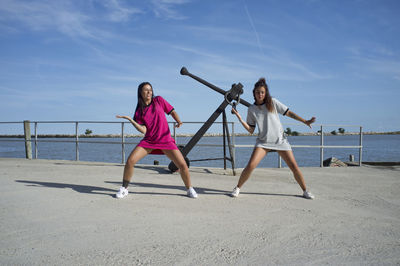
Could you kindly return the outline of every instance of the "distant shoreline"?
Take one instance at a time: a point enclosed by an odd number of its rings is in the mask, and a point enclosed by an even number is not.
[[[88,135],[82,134],[77,136],[81,138],[121,138],[121,134],[94,134]],[[39,134],[37,138],[75,138],[76,136],[71,134]],[[400,131],[393,131],[391,132],[363,132],[363,135],[400,135]],[[0,138],[24,138],[24,135],[0,135]],[[334,135],[338,136],[355,135],[359,135],[359,132],[346,132],[344,133],[338,133]],[[220,133],[207,133],[203,136],[208,137],[220,137],[224,135]],[[127,134],[123,136],[126,138],[143,137],[143,134]],[[298,136],[319,136],[319,133],[298,133]],[[236,133],[235,136],[257,136],[257,134],[240,133]],[[177,134],[177,137],[191,137],[196,134]],[[329,132],[324,132],[324,136],[332,136],[333,134]],[[31,139],[35,137],[35,135],[31,135]]]

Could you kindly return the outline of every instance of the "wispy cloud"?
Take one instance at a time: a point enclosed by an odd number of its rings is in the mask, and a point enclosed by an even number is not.
[[[76,36],[93,37],[86,24],[89,19],[88,16],[78,11],[71,9],[73,8],[66,3],[57,1],[43,1],[39,2],[23,1],[18,1],[4,0],[0,6],[0,13],[3,18],[9,21],[16,21],[24,24],[33,30],[38,31],[42,30],[55,29],[70,36]]]
[[[103,3],[105,7],[107,7],[109,10],[108,18],[112,21],[116,22],[127,21],[130,19],[133,14],[141,14],[145,12],[139,8],[133,7],[128,7],[123,5],[117,0],[109,0],[107,1],[102,1],[99,3]]]
[[[264,55],[264,54],[261,44],[259,36],[255,26],[252,18],[247,7],[246,3],[244,3],[244,7],[248,18],[253,31],[254,31],[257,43],[259,48],[262,55]]]
[[[157,17],[162,17],[162,18],[178,20],[186,19],[187,17],[176,10],[176,7],[180,5],[186,4],[192,2],[189,0],[152,0],[151,2],[153,6],[153,11]]]
[[[370,72],[381,75],[384,74],[396,80],[400,80],[400,61],[398,56],[396,52],[389,48],[380,44],[376,43],[365,42],[350,46],[344,49],[349,53],[350,62],[348,64],[350,68],[357,70],[358,73],[363,73],[362,75],[365,77],[370,77]]]
[[[141,9],[134,7],[128,7],[123,5],[117,0],[100,1],[96,3],[104,7],[103,13],[96,13],[96,9],[91,7],[86,1],[79,4],[73,2],[60,0],[61,1],[42,0],[44,1],[3,0],[0,5],[0,20],[17,22],[22,24],[32,30],[39,31],[54,30],[71,37],[88,38],[101,40],[105,32],[99,28],[97,24],[102,21],[107,22],[121,22],[128,21],[132,15],[144,13]],[[7,26],[10,32],[12,27],[17,31],[19,26]]]
[[[305,81],[327,79],[332,78],[332,74],[321,73],[311,68],[301,61],[295,59],[289,54],[283,50],[275,48],[267,55],[260,56],[259,53],[249,52],[244,52],[238,55],[234,55],[221,53],[215,53],[192,47],[186,47],[182,45],[172,45],[171,48],[177,49],[195,57],[191,57],[192,65],[199,67],[199,70],[205,73],[209,73],[219,80],[233,77],[237,77],[243,80],[252,81],[256,78],[263,76],[276,80]]]

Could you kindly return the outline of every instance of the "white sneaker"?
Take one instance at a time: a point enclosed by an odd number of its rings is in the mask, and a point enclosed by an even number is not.
[[[193,187],[190,187],[187,191],[187,196],[191,198],[197,198],[198,196],[196,192]]]
[[[312,193],[308,191],[304,191],[303,196],[304,198],[309,199],[314,199],[315,198],[313,194],[310,194]]]
[[[230,195],[233,197],[238,197],[240,192],[240,188],[236,187],[235,187],[231,193]]]
[[[123,198],[128,195],[128,189],[122,186],[118,189],[120,190],[116,193],[116,198],[120,199]]]

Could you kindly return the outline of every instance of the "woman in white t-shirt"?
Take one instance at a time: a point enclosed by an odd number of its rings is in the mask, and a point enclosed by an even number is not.
[[[291,111],[283,104],[276,99],[271,97],[269,91],[268,86],[264,78],[261,78],[254,84],[253,95],[256,102],[248,108],[247,118],[246,123],[241,117],[235,108],[231,111],[236,115],[243,126],[248,132],[252,134],[257,126],[259,130],[259,134],[253,152],[247,165],[242,172],[237,185],[232,192],[230,196],[237,197],[243,184],[248,180],[252,172],[269,151],[275,150],[284,160],[293,173],[295,179],[303,191],[303,197],[310,199],[315,198],[306,188],[304,179],[295,159],[289,143],[284,133],[282,125],[279,118],[279,114],[288,116],[305,124],[311,128],[311,124],[315,122],[315,116],[309,120],[305,120]]]

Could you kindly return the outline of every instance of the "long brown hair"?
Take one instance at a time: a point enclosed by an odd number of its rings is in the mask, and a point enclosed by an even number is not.
[[[274,107],[272,100],[272,98],[269,92],[269,89],[267,84],[265,78],[262,77],[255,83],[253,91],[253,96],[256,103],[255,90],[260,87],[264,87],[266,91],[264,102],[265,100],[265,103],[266,107],[269,112],[273,112],[275,110]]]
[[[140,109],[140,115],[142,115],[145,107],[146,107],[146,105],[142,97],[142,92],[143,88],[145,85],[149,85],[151,88],[153,93],[152,94],[152,98],[154,98],[154,91],[152,85],[148,82],[142,82],[138,87],[137,94],[138,102],[135,111],[136,114],[136,110]],[[153,108],[154,110],[154,105]]]

